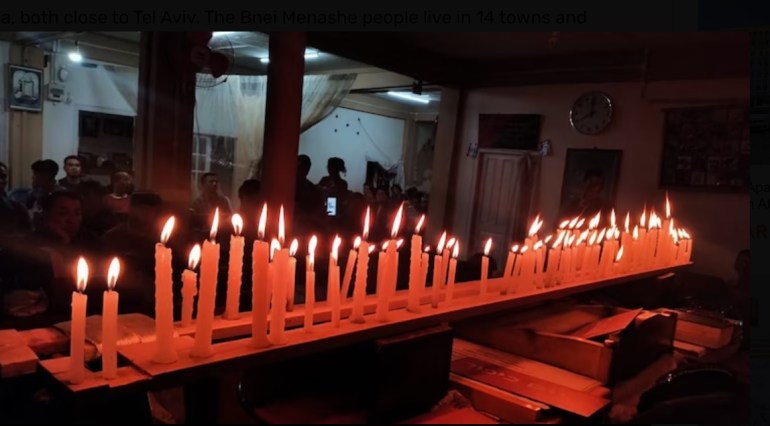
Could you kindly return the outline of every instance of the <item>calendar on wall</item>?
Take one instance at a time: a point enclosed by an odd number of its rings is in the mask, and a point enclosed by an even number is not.
[[[668,109],[664,110],[663,144],[660,185],[667,188],[698,189],[720,191],[742,191],[746,189],[749,181],[750,157],[750,135],[748,105],[718,105]]]

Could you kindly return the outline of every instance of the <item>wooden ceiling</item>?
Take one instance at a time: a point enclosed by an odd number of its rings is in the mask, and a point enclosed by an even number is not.
[[[318,32],[308,34],[308,45],[350,59],[409,76],[427,83],[464,88],[499,86],[580,83],[749,77],[750,35],[744,32],[656,33],[615,32],[607,33],[584,32],[435,33],[381,32],[348,33]]]

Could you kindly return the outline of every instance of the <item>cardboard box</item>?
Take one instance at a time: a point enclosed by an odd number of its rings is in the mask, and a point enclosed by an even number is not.
[[[563,303],[554,305],[537,307],[520,313],[474,320],[455,325],[456,336],[474,342],[577,373],[594,379],[603,384],[613,384],[632,376],[656,360],[662,355],[672,351],[677,316],[668,313]]]

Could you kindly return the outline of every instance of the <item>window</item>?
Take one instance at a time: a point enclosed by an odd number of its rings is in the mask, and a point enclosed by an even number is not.
[[[216,173],[218,177],[220,190],[223,194],[228,195],[232,193],[233,187],[233,169],[235,138],[225,136],[202,134],[194,134],[193,139],[191,185],[197,195],[198,183],[202,175],[208,172]]]

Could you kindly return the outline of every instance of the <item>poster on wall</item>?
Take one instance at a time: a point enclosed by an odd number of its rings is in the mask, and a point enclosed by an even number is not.
[[[600,211],[604,214],[608,213],[614,205],[622,154],[622,150],[586,149],[567,149],[566,159],[561,196],[560,213],[560,218],[569,218],[578,216],[587,217]]]
[[[660,181],[661,187],[676,189],[699,189],[721,191],[742,191],[747,188],[750,162],[750,133],[748,107],[740,105],[715,105],[707,106],[668,109],[664,111],[663,145]]]
[[[43,100],[42,95],[42,88],[43,78],[41,69],[26,67],[15,65],[9,65],[8,91],[9,105],[11,109],[30,111],[42,111]]]

